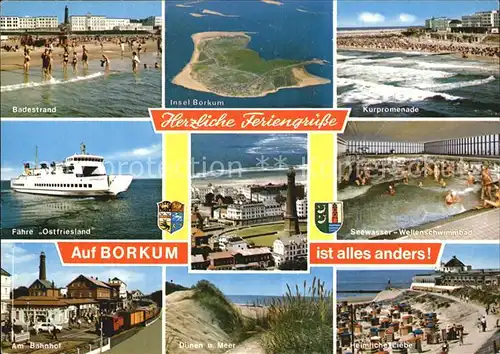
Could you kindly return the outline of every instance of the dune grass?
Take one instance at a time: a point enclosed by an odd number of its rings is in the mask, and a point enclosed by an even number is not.
[[[284,297],[273,299],[268,308],[266,329],[261,338],[263,346],[268,353],[293,354],[300,353],[317,354],[331,354],[333,350],[333,292],[325,289],[324,283],[315,277],[309,287],[305,281],[301,290],[297,284],[293,291],[287,284],[287,292]]]

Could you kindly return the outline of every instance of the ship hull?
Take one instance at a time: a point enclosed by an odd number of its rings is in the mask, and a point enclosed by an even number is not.
[[[53,196],[85,198],[86,197],[99,197],[104,198],[115,197],[124,192],[129,188],[133,178],[131,175],[105,176],[69,179],[65,178],[61,179],[56,176],[52,176],[49,178],[44,178],[37,176],[24,176],[11,180],[11,187],[15,192],[29,194]]]

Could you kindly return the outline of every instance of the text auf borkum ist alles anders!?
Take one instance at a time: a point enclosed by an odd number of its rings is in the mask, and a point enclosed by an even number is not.
[[[238,121],[228,117],[228,113],[223,113],[219,116],[213,116],[204,112],[199,118],[185,118],[183,113],[164,112],[162,116],[161,128],[180,129],[192,129],[194,130],[208,128],[230,129],[237,128],[271,128],[284,127],[298,129],[304,127],[320,129],[327,127],[334,127],[337,123],[337,119],[328,112],[322,113],[316,113],[314,117],[300,117],[296,118],[282,117],[277,117],[275,112],[268,117],[262,112],[247,112],[242,115],[243,119]]]

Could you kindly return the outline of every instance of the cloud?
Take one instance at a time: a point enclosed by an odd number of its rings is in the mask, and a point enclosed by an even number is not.
[[[162,156],[162,143],[158,144],[155,144],[148,147],[139,147],[131,150],[114,153],[106,157],[109,160],[119,160],[136,159],[157,158]]]
[[[399,16],[399,21],[402,23],[414,23],[417,19],[417,17],[413,15],[405,13],[401,13]]]
[[[7,270],[12,268],[13,262],[15,267],[16,264],[26,263],[34,260],[38,257],[36,254],[30,253],[22,247],[17,246],[13,244],[3,244],[2,247],[1,254],[2,268],[10,272],[11,271]]]
[[[359,20],[364,23],[375,24],[381,23],[385,21],[385,17],[381,14],[380,13],[362,12],[358,17]]]
[[[13,178],[18,176],[20,174],[21,168],[16,169],[12,167],[2,167],[0,170],[0,174],[1,180],[9,180]]]

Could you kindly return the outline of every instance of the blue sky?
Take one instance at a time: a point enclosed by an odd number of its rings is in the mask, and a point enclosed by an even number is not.
[[[90,266],[85,267],[73,266],[62,266],[55,244],[51,243],[2,243],[1,252],[2,268],[13,275],[14,287],[25,286],[29,286],[34,280],[38,278],[39,257],[42,250],[46,255],[46,265],[47,279],[54,282],[57,287],[64,287],[81,274],[96,277],[100,280],[106,281],[110,278],[117,277],[122,280],[127,284],[129,290],[139,289],[146,294],[162,289],[162,272],[161,267],[150,267]],[[12,263],[14,260],[14,270]]]
[[[498,2],[485,0],[481,1],[395,1],[368,1],[360,0],[342,1],[338,1],[338,27],[381,27],[404,26],[423,26],[426,18],[437,17],[447,17],[460,19],[462,15],[471,14],[478,11],[490,11],[498,8]]]
[[[2,15],[7,16],[58,16],[59,21],[63,23],[64,17],[64,9],[67,5],[69,9],[69,15],[84,15],[88,13],[96,15],[102,15],[113,18],[126,18],[139,19],[151,16],[161,16],[162,12],[162,8],[161,1],[28,1],[12,1],[4,0],[2,3]]]
[[[441,261],[446,262],[455,256],[467,265],[472,265],[472,269],[489,268],[500,268],[500,244],[447,244],[444,249]]]
[[[80,143],[85,142],[88,153],[104,156],[108,174],[132,174],[137,178],[161,178],[162,145],[160,134],[154,133],[150,122],[102,122],[98,121],[78,122],[32,122],[1,122],[1,180],[8,180],[19,175],[22,171],[24,162],[34,163],[36,146],[38,146],[38,152],[39,162],[61,161],[71,155],[80,151]]]
[[[333,281],[333,274],[331,268],[322,267],[312,268],[310,274],[297,274],[275,273],[264,272],[257,274],[248,274],[240,273],[233,274],[229,273],[217,274],[212,272],[205,274],[188,274],[188,269],[185,267],[167,267],[166,275],[167,281],[187,287],[190,287],[201,280],[207,280],[215,285],[226,295],[247,295],[278,296],[283,295],[287,290],[286,285],[288,284],[293,289],[297,283],[301,289],[304,281],[305,280],[309,286],[315,276],[325,282],[325,286],[331,290]]]

